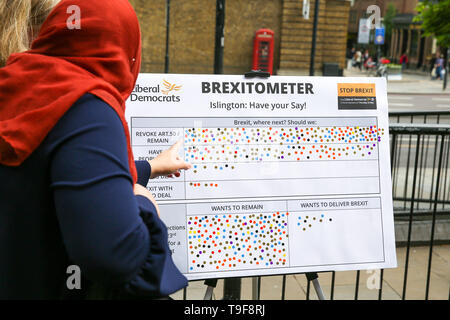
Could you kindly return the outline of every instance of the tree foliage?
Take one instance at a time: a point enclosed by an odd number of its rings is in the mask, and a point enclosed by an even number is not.
[[[425,0],[418,3],[416,10],[418,14],[413,21],[422,22],[422,27],[424,32],[424,36],[433,36],[437,39],[438,45],[445,47],[450,47],[450,0],[432,1],[434,0]]]

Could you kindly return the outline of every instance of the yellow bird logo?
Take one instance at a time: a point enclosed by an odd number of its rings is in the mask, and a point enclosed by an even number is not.
[[[182,88],[181,84],[180,86],[175,85],[177,84],[172,84],[169,82],[165,80],[163,80],[163,86],[167,89],[165,90],[161,90],[163,94],[167,95],[172,91],[178,91]]]

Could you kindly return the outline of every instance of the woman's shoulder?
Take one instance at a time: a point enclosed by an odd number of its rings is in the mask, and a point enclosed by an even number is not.
[[[104,124],[122,127],[120,119],[115,110],[108,104],[93,94],[87,93],[77,100],[60,120],[55,127],[56,130],[64,129],[69,130],[85,125],[95,125]]]
[[[107,139],[113,139],[118,142],[121,140],[126,141],[123,126],[118,114],[110,105],[94,95],[88,93],[79,98],[70,108],[52,129],[46,138],[46,144],[52,149],[63,142],[70,140],[73,137],[85,134],[86,137],[92,137],[93,135]]]
[[[113,114],[119,121],[120,119],[112,107],[107,103],[101,99],[94,95],[90,93],[86,93],[76,101],[66,114],[70,116],[73,114],[74,115],[84,116],[85,119],[93,119],[101,114],[102,117],[106,116],[108,120]]]

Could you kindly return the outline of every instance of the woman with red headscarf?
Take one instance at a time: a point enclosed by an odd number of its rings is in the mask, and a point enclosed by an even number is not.
[[[150,192],[138,183],[146,185],[148,178],[177,172],[191,167],[176,156],[179,144],[166,151],[151,164],[137,170],[131,151],[129,133],[124,116],[126,100],[133,90],[140,69],[141,49],[139,22],[128,0],[93,1],[89,0],[62,0],[44,16],[32,14],[35,23],[39,18],[44,21],[29,50],[9,56],[5,67],[0,68],[0,189],[0,299],[46,299],[83,297],[90,284],[102,285],[113,297],[134,298],[157,298],[164,297],[186,286],[187,280],[174,265],[167,241],[167,228],[159,218],[159,209]],[[0,0],[0,24],[10,23],[9,28],[0,28],[0,32],[8,31],[15,37],[15,20],[4,18],[19,12],[18,6],[30,4],[29,11],[42,10],[51,0]],[[67,284],[73,264],[79,268],[83,280],[81,288]],[[70,25],[70,13],[75,7],[80,14],[76,27]],[[33,22],[28,29],[30,35],[36,30],[36,26]]]

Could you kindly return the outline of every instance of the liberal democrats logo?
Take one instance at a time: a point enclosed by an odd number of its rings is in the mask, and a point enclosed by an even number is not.
[[[181,90],[182,86],[168,81],[163,78],[162,84],[152,85],[151,84],[137,83],[130,97],[130,101],[133,102],[137,101],[142,102],[181,102],[181,97],[174,94]]]
[[[180,85],[173,84],[165,80],[163,80],[163,86],[165,87],[165,91],[163,88],[162,93],[166,95],[167,95],[172,91],[177,91],[181,90],[182,86]]]

